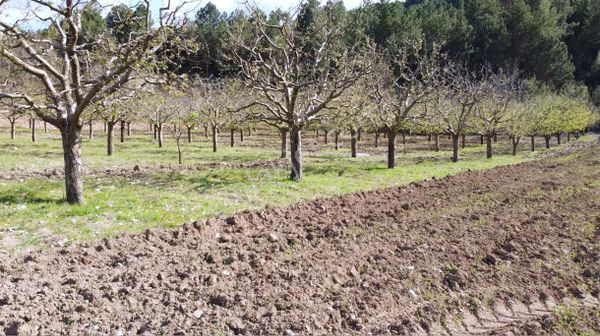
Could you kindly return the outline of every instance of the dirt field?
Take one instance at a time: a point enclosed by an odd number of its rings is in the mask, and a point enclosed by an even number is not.
[[[188,224],[174,231],[148,231],[144,234],[126,234],[113,239],[3,258],[0,263],[0,334],[138,335],[232,335],[382,335],[409,334],[566,335],[576,333],[600,334],[598,299],[600,292],[600,143],[586,144],[570,154],[534,162],[370,192],[261,211]]]

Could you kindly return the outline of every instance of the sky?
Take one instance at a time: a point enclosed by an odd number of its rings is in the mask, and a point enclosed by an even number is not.
[[[49,16],[49,10],[36,6],[31,6],[30,1],[20,0],[10,0],[4,6],[0,7],[0,21],[12,23],[23,17],[24,13],[29,13],[34,12],[41,17]],[[298,6],[299,0],[254,0],[258,7],[267,12],[277,8],[288,9]],[[243,6],[244,0],[212,0],[211,2],[216,5],[220,11],[230,12],[239,7]],[[99,0],[100,3],[107,8],[113,5],[125,3],[131,6],[138,4],[141,0]],[[45,25],[35,16],[29,15],[28,23],[22,27],[34,30]],[[203,7],[209,0],[201,0],[199,1],[194,1],[189,7],[192,14],[199,8]],[[168,0],[151,0],[151,11],[156,14],[160,6]],[[363,0],[342,0],[348,9],[360,6]],[[172,0],[172,3],[179,3],[184,0]],[[55,0],[51,2],[61,2],[63,1]]]

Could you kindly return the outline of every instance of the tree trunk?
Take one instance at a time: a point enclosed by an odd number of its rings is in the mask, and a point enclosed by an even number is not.
[[[329,130],[324,130],[324,144],[327,145],[328,143],[328,138]]]
[[[432,138],[432,134],[428,134],[428,142],[431,142]]]
[[[14,121],[10,120],[10,129],[11,139],[14,139],[15,137],[16,132],[15,130],[15,126],[16,120]]]
[[[339,138],[340,132],[341,131],[337,130],[335,132],[334,143],[335,141],[335,150],[339,150]]]
[[[154,124],[153,125],[153,139],[156,140],[158,139],[158,127],[156,123]]]
[[[234,139],[235,131],[232,127],[232,129],[230,129],[230,146],[233,147],[234,147],[234,141],[235,143]]]
[[[545,139],[546,148],[549,149],[550,147],[550,141],[551,137],[550,136],[546,136],[544,137]]]
[[[466,134],[462,134],[461,137],[461,148],[463,148],[464,149],[466,145]]]
[[[557,140],[557,144],[560,145],[561,145],[561,133],[557,133],[556,136]]]
[[[114,152],[114,123],[109,122],[107,126],[107,154],[108,156],[112,156]]]
[[[32,123],[32,119],[30,116],[28,123],[28,128],[31,128]]]
[[[204,126],[204,135],[207,140],[208,137],[208,127],[206,126]]]
[[[283,128],[281,130],[280,128],[281,147],[281,153],[280,158],[286,158],[287,156],[287,129]]]
[[[188,143],[191,143],[192,141],[192,128],[194,127],[188,126],[187,129],[187,137]]]
[[[440,140],[439,133],[435,133],[434,136],[434,149],[437,153],[440,149],[440,145],[439,138]]]
[[[178,162],[181,166],[182,162],[182,154],[180,140],[180,136],[177,136],[176,134],[176,143],[178,154]]]
[[[128,122],[126,123],[127,127],[127,136],[130,137],[131,135],[131,122]]]
[[[480,136],[480,145],[483,145],[484,143],[484,136],[482,133]]]
[[[43,122],[44,128],[44,133],[47,133],[48,131],[47,126],[47,122],[45,121]]]
[[[240,142],[243,143],[244,141],[244,133],[243,129],[241,129],[239,130],[240,138]]]
[[[91,120],[89,120],[88,125],[89,128],[88,133],[88,137],[91,141],[92,140],[94,135],[93,128],[93,121]]]
[[[388,150],[387,157],[388,169],[390,169],[395,168],[396,164],[395,159],[396,131],[390,129],[386,131],[388,143]]]
[[[71,124],[60,127],[63,149],[66,193],[66,199],[69,204],[80,204],[84,203],[83,190],[83,183],[81,169],[82,162],[81,159],[81,126],[75,124]]]
[[[355,129],[351,128],[350,130],[351,140],[351,157],[356,158],[357,156],[357,133]]]
[[[570,142],[571,138],[570,140],[571,136],[571,132],[567,132],[567,140],[565,141]]]
[[[496,143],[497,143],[498,139],[498,135],[497,132],[494,132],[493,135],[493,142]]]
[[[401,135],[403,147],[403,154],[406,154],[407,153],[406,148],[406,132],[404,131],[402,131]]]
[[[492,158],[493,156],[493,150],[492,145],[493,135],[489,134],[487,134],[486,137],[486,157],[488,158]]]
[[[34,144],[36,141],[36,123],[35,118],[32,118],[31,121],[31,139]]]
[[[213,152],[217,152],[217,128],[213,126],[212,129],[212,142]]]
[[[451,134],[452,142],[453,154],[452,158],[452,162],[458,162],[459,156],[459,135],[457,134]]]
[[[163,146],[163,125],[162,123],[158,123],[157,126],[157,136],[159,148],[162,148]]]
[[[511,137],[512,145],[512,155],[516,157],[518,145],[520,140],[520,137],[513,136]]]
[[[247,129],[247,136],[251,136],[251,129],[249,126]]]
[[[293,125],[290,130],[290,143],[291,165],[291,170],[290,179],[294,181],[298,181],[302,179],[302,164],[301,141],[301,130],[297,125]]]
[[[152,124],[149,124],[149,131],[152,132],[153,132],[154,128],[154,124],[150,123]]]
[[[357,131],[357,141],[361,141],[362,135],[362,127],[359,127]]]
[[[379,146],[379,141],[380,133],[379,131],[375,131],[374,144],[375,148],[378,148]]]
[[[103,129],[103,130],[106,134],[107,130],[107,122],[104,122]]]
[[[535,137],[533,136],[530,137],[531,145],[531,150],[532,152],[535,151]]]
[[[317,141],[317,145],[318,144],[319,138],[319,129],[317,128],[315,132],[315,137]]]

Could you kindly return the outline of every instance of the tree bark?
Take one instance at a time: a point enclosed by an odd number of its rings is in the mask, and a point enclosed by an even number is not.
[[[235,131],[232,127],[232,129],[230,129],[230,146],[233,147],[234,147],[235,140],[234,139]]]
[[[35,118],[32,118],[31,121],[31,139],[34,144],[36,141],[36,125]]]
[[[544,137],[545,139],[545,144],[547,149],[551,148],[550,147],[550,141],[551,137],[550,136],[546,136]]]
[[[480,145],[483,145],[484,143],[484,136],[482,133],[480,136]]]
[[[535,151],[535,138],[534,136],[530,136],[531,146],[531,150],[532,152]]]
[[[208,127],[206,126],[204,126],[204,136],[207,140],[208,136]]]
[[[324,130],[324,144],[327,145],[328,143],[328,138],[329,130],[325,129],[327,130]]]
[[[428,142],[431,142],[432,138],[432,134],[430,134],[432,133],[428,134]]]
[[[318,144],[319,138],[319,129],[317,128],[315,132],[315,137],[317,141],[317,145]]]
[[[458,162],[459,156],[459,134],[451,134],[452,142],[453,154],[452,158],[452,162]]]
[[[492,145],[493,135],[489,134],[487,134],[486,137],[486,157],[488,158],[492,158],[493,156],[493,150]]]
[[[339,150],[339,138],[340,132],[341,131],[337,130],[333,132],[335,132],[334,143],[335,141],[335,150]]]
[[[44,133],[47,133],[48,131],[47,126],[47,122],[45,121],[43,122],[44,128]]]
[[[560,145],[561,145],[561,133],[557,133],[556,136],[557,140],[557,144]]]
[[[242,129],[239,130],[240,138],[240,142],[243,143],[244,141],[244,130]]]
[[[178,154],[178,162],[181,166],[182,162],[182,154],[180,140],[180,136],[176,135],[176,143]]]
[[[11,139],[14,139],[16,134],[15,127],[16,119],[15,121],[11,120],[10,121],[10,129]]]
[[[350,129],[351,141],[351,157],[356,158],[357,156],[357,131],[353,128]]]
[[[571,136],[571,132],[567,132],[567,140],[565,141],[570,142],[571,138],[570,140]]]
[[[301,131],[299,126],[293,125],[290,130],[290,143],[291,165],[291,170],[290,179],[294,181],[300,181],[302,178],[302,164],[301,141]]]
[[[396,142],[396,132],[393,130],[389,129],[386,133],[387,134],[388,146],[387,161],[388,165],[388,169],[390,169],[395,168],[396,164],[395,158],[395,154],[396,148],[395,150]]]
[[[281,130],[280,128],[281,147],[281,153],[280,158],[286,158],[287,156],[287,129],[283,128]]]
[[[194,127],[188,126],[187,127],[187,137],[188,143],[192,143],[192,128]]]
[[[156,140],[158,139],[158,127],[156,123],[154,124],[153,125],[153,139]]]
[[[379,147],[379,141],[380,133],[379,131],[375,131],[374,143],[374,147],[377,148]]]
[[[212,142],[213,152],[217,152],[217,129],[214,125],[212,128]]]
[[[515,156],[516,156],[519,142],[520,141],[520,137],[513,136],[511,137],[512,145],[512,155]]]
[[[88,133],[88,137],[91,141],[92,140],[94,135],[93,128],[93,121],[91,120],[89,120],[88,125],[89,128]]]
[[[67,124],[60,128],[63,149],[66,193],[66,199],[69,204],[80,204],[84,203],[83,188],[83,183],[81,169],[82,162],[81,159],[81,125],[73,124]]]
[[[127,127],[127,136],[130,137],[132,133],[131,132],[131,122],[128,122],[126,123]]]
[[[439,138],[440,140],[439,133],[435,133],[434,136],[434,149],[437,153],[440,149],[440,145]]]
[[[163,146],[163,125],[162,123],[158,123],[157,126],[157,136],[159,148],[162,148]]]
[[[466,145],[466,134],[461,134],[461,148],[463,148],[464,149]]]
[[[357,131],[357,140],[360,141],[361,141],[362,135],[362,127],[359,127]]]
[[[108,156],[112,156],[114,152],[114,123],[109,122],[107,125],[107,154]]]
[[[103,130],[106,134],[107,130],[107,124],[108,123],[104,122],[103,129]]]

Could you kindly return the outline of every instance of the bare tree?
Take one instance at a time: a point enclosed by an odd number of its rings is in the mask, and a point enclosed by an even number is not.
[[[507,112],[510,103],[516,100],[520,92],[520,85],[518,79],[518,72],[508,74],[501,71],[494,73],[487,68],[482,71],[483,75],[480,80],[483,87],[483,98],[474,110],[474,115],[482,134],[485,138],[486,142],[486,157],[491,159],[493,155],[492,138],[496,136],[500,128],[516,115]]]
[[[381,57],[377,63],[376,71],[372,74],[373,97],[377,104],[377,108],[374,118],[378,120],[374,123],[381,125],[387,134],[388,148],[388,168],[396,167],[395,158],[395,150],[396,136],[399,132],[407,130],[409,124],[423,118],[424,108],[417,108],[432,99],[433,95],[440,88],[441,70],[441,62],[443,56],[435,45],[430,48],[426,48],[423,43],[415,42],[402,49],[390,63]]]
[[[83,182],[81,170],[81,131],[83,124],[82,114],[90,105],[101,101],[130,80],[135,73],[135,69],[154,57],[173,30],[178,17],[168,7],[160,9],[159,21],[160,25],[157,29],[151,26],[150,9],[146,14],[144,31],[131,35],[124,41],[116,41],[107,34],[96,38],[90,43],[82,42],[81,15],[87,7],[93,5],[95,1],[53,0],[29,0],[25,2],[30,9],[23,17],[36,17],[38,12],[51,12],[50,17],[38,19],[47,22],[56,33],[57,39],[23,32],[18,25],[0,21],[0,56],[10,61],[24,73],[34,77],[44,90],[44,100],[36,99],[35,92],[20,88],[12,92],[4,91],[0,93],[0,97],[10,97],[35,113],[38,118],[60,129],[64,156],[66,199],[69,203],[84,203]],[[0,12],[7,4],[8,0],[0,0]],[[100,71],[88,71],[90,64],[94,64]],[[148,9],[150,0],[144,0]]]
[[[444,75],[445,83],[444,88],[438,91],[435,98],[429,105],[431,107],[428,111],[433,112],[443,123],[445,132],[451,137],[453,150],[452,161],[457,162],[459,158],[459,140],[460,136],[464,136],[471,126],[474,112],[478,105],[485,96],[484,86],[481,84],[480,77],[476,71],[471,71],[464,66],[455,63],[447,65],[444,69],[446,70]]]
[[[348,47],[341,44],[343,33],[343,22],[326,5],[316,19],[314,28],[308,36],[299,32],[295,13],[285,13],[275,25],[267,23],[257,8],[250,8],[252,27],[248,30],[234,28],[231,32],[232,50],[246,82],[255,92],[257,98],[250,104],[257,104],[264,107],[260,120],[287,126],[290,134],[291,180],[298,180],[302,178],[301,130],[358,79],[366,70],[367,66],[357,47]],[[252,37],[250,42],[246,37],[249,33]]]

